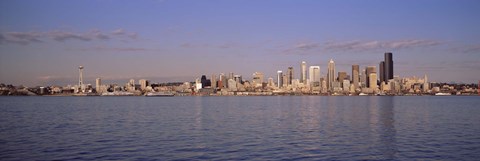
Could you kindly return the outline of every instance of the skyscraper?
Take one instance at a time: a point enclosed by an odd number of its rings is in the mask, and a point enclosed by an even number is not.
[[[201,81],[200,79],[202,86],[202,88],[211,87],[211,80],[207,79],[205,75],[202,75],[201,77]]]
[[[313,86],[319,86],[320,84],[320,67],[318,66],[310,66],[309,69],[309,77],[310,85]]]
[[[375,73],[370,73],[369,76],[369,88],[373,91],[374,91],[378,88],[377,85],[377,74]]]
[[[95,89],[98,93],[100,91],[101,85],[101,78],[96,78],[96,84]]]
[[[307,71],[306,62],[304,61],[302,61],[301,66],[300,79],[300,83],[306,83],[307,75]]]
[[[371,83],[370,82],[371,78],[370,80],[370,74],[375,73],[376,73],[376,66],[370,66],[366,67],[366,74],[365,72],[366,76],[366,83],[367,87],[370,87]],[[376,84],[377,80],[376,82],[376,79],[374,83]]]
[[[358,88],[359,80],[359,65],[352,65],[352,82],[355,90],[356,89]]]
[[[390,52],[386,52],[384,55],[385,58],[384,63],[385,63],[384,66],[384,78],[385,82],[388,82],[388,80],[393,79],[394,73],[393,64],[392,53]]]
[[[130,79],[126,86],[127,87],[127,91],[135,91],[136,90],[135,85],[136,87],[135,82],[135,80],[134,79]]]
[[[256,73],[253,73],[253,78],[252,82],[255,87],[261,87],[263,82],[264,77],[263,73],[258,72],[254,72]]]
[[[243,84],[243,80],[241,75],[234,75],[234,80],[238,83]]]
[[[277,71],[277,87],[280,88],[283,86],[283,72],[281,71]]]
[[[134,79],[130,79],[129,81],[129,85],[134,86],[135,86],[135,80]]]
[[[429,88],[430,89],[428,81],[428,78],[426,74],[424,76],[424,81],[423,88],[424,92],[428,92]]]
[[[381,61],[379,65],[379,75],[380,83],[384,82],[386,83],[389,81],[384,78],[386,78],[385,75],[385,69],[384,71],[385,67],[385,62],[383,61]]]
[[[217,78],[215,74],[212,74],[211,77],[211,86],[213,89],[217,88]]]
[[[139,80],[140,88],[141,90],[145,90],[146,88],[149,84],[147,80],[145,79],[141,79]]]
[[[367,83],[366,79],[367,81],[366,70],[364,69],[363,68],[360,76],[360,80],[361,88],[365,88],[367,87]]]
[[[221,73],[219,76],[219,80],[217,84],[218,84],[218,86],[220,89],[225,88],[229,87],[228,86],[228,80],[224,73]]]
[[[234,79],[234,74],[235,73],[231,72],[230,71],[228,79]]]
[[[344,81],[347,77],[347,76],[346,72],[338,72],[338,82],[343,83],[343,79]]]
[[[333,91],[333,83],[335,79],[335,64],[333,60],[334,59],[331,59],[328,64],[327,82],[327,88],[328,90]]]
[[[287,74],[287,84],[290,85],[292,84],[292,80],[294,79],[293,67],[288,67]]]
[[[228,79],[228,89],[231,91],[237,91],[238,90],[237,85],[238,83],[233,79]]]
[[[267,84],[268,87],[273,87],[274,86],[274,82],[273,78],[269,77],[268,80],[268,84],[267,82],[268,86]]]

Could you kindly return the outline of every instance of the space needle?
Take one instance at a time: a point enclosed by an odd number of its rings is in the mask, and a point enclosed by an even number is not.
[[[81,94],[82,93],[84,92],[83,77],[83,71],[84,67],[83,66],[79,66],[79,85],[78,83],[80,90]]]

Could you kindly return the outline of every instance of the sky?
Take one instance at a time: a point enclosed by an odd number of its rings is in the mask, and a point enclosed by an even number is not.
[[[0,83],[32,86],[39,85],[62,85],[78,83],[78,66],[84,66],[85,82],[94,84],[94,78],[101,78],[106,82],[124,84],[127,80],[146,78],[152,82],[193,81],[200,76],[232,72],[240,75],[249,80],[254,72],[262,72],[267,77],[275,77],[277,70],[286,71],[289,66],[294,67],[295,78],[300,76],[300,61],[306,61],[308,66],[313,65],[321,67],[321,75],[326,76],[328,60],[333,59],[336,64],[336,71],[344,71],[351,75],[351,64],[359,64],[362,70],[367,66],[378,66],[385,52],[393,52],[394,74],[403,77],[422,77],[426,74],[431,82],[476,83],[480,78],[480,1],[476,0],[317,0],[142,0],[138,1],[114,0],[1,0],[0,5]]]

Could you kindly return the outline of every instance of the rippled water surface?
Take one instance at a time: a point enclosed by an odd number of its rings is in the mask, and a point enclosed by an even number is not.
[[[362,97],[282,96],[262,97],[171,97],[167,98],[131,97],[0,97],[0,160],[176,160],[374,160],[478,160],[480,156],[480,97]]]

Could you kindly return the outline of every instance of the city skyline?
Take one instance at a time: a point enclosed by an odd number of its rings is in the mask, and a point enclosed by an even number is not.
[[[231,72],[243,76],[243,79],[252,80],[252,73],[259,72],[264,73],[264,81],[271,77],[276,80],[276,71],[281,70],[284,75],[288,73],[288,67],[293,67],[294,78],[299,79],[309,66],[319,66],[321,77],[327,77],[328,61],[332,58],[335,62],[335,72],[346,72],[351,76],[352,64],[360,65],[359,73],[368,66],[379,66],[380,61],[384,60],[384,52],[394,53],[394,74],[403,77],[417,76],[422,77],[426,74],[430,82],[454,82],[477,83],[480,73],[480,20],[475,16],[480,15],[480,2],[476,1],[275,1],[167,1],[160,1],[72,1],[0,1],[0,83],[30,85],[76,84],[79,78],[76,71],[79,65],[86,66],[84,83],[95,84],[95,78],[102,78],[102,82],[116,82],[121,83],[132,78],[137,80],[144,78],[154,82],[191,81],[200,76]],[[301,70],[301,61],[306,61],[308,67]],[[382,79],[384,73],[378,73],[377,77]]]

